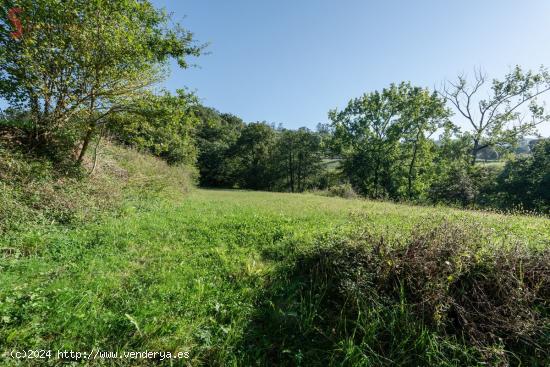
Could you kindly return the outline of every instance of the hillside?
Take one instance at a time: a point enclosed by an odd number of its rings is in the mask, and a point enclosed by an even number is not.
[[[521,248],[527,259],[539,261],[540,287],[548,287],[547,263],[540,263],[550,247],[550,219],[536,217],[509,216],[478,212],[410,206],[363,200],[350,200],[313,195],[221,190],[187,190],[189,176],[152,158],[108,144],[96,170],[97,179],[120,197],[107,213],[93,219],[62,224],[45,217],[20,227],[14,225],[0,237],[3,256],[0,261],[0,349],[5,350],[20,348],[82,351],[152,351],[189,352],[186,362],[195,365],[285,365],[340,364],[348,365],[415,364],[459,365],[486,358],[510,360],[510,354],[492,340],[483,340],[479,350],[473,343],[425,322],[412,312],[409,320],[377,313],[376,320],[398,323],[384,326],[394,336],[390,344],[371,345],[372,351],[365,353],[368,332],[341,328],[333,336],[324,333],[342,323],[337,313],[352,311],[335,296],[327,308],[320,294],[334,292],[331,281],[360,279],[351,274],[366,265],[353,262],[375,243],[388,243],[387,253],[423,238],[432,238],[434,253],[451,260],[487,249]],[[539,319],[538,329],[523,333],[521,327],[506,332],[537,338],[539,344],[549,342],[538,334],[544,331],[548,308],[541,303],[542,314],[532,313],[518,320],[530,329],[529,317]],[[350,255],[349,268],[338,266],[345,274],[325,269],[317,256],[331,250],[335,264]],[[379,326],[356,319],[354,326],[371,327],[371,340],[388,340]],[[517,302],[535,302],[546,293],[516,294]],[[140,358],[117,361],[116,365],[149,365],[152,361]],[[541,361],[548,360],[540,348],[526,349]],[[506,271],[492,264],[485,273],[489,276]],[[444,253],[439,246],[454,246],[463,253]],[[464,257],[458,275],[468,275],[468,264]],[[306,272],[312,269],[328,270],[321,278]],[[84,363],[114,365],[109,359]],[[18,360],[4,358],[3,364],[18,365]],[[14,196],[15,185],[2,193]],[[352,256],[346,249],[364,248]],[[508,343],[518,355],[523,349]],[[305,260],[310,266],[293,268]],[[415,354],[407,354],[403,348],[415,349]],[[435,237],[421,237],[427,233],[436,233]],[[495,327],[496,336],[505,332]],[[371,304],[366,310],[379,311]],[[92,188],[99,183],[86,181]],[[324,284],[323,292],[314,287]],[[455,273],[444,273],[446,279]]]
[[[31,232],[35,229],[39,232],[48,231],[57,227],[73,227],[98,220],[103,216],[126,210],[128,206],[139,206],[151,198],[169,197],[173,199],[180,193],[188,192],[194,184],[194,169],[184,166],[178,167],[170,166],[158,158],[110,143],[103,143],[97,150],[97,156],[91,153],[86,156],[81,168],[68,165],[56,165],[46,158],[29,155],[23,150],[0,145],[0,182],[2,189],[0,193],[0,236],[21,243],[20,234]],[[28,244],[32,247],[36,244]]]

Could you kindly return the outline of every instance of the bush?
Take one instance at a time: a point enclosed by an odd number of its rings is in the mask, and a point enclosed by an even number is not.
[[[460,165],[452,165],[448,170],[434,181],[431,186],[429,192],[429,198],[433,203],[441,202],[452,205],[457,205],[465,207],[476,205],[483,206],[489,206],[493,205],[492,196],[495,190],[495,183],[498,172],[498,168],[492,167],[478,166],[472,167]]]
[[[256,318],[242,346],[244,361],[269,365],[332,365],[345,366],[368,365],[391,365],[410,366],[427,365],[448,366],[485,364],[547,366],[550,360],[550,277],[549,250],[537,251],[518,246],[506,249],[488,245],[478,228],[445,223],[439,227],[429,230],[417,230],[405,244],[389,243],[382,238],[325,238],[316,248],[301,253],[270,280],[261,299]]]
[[[32,120],[31,116],[28,112],[11,109],[0,111],[0,140],[4,145],[24,149],[35,157],[42,157],[54,163],[59,166],[61,165],[66,167],[74,163],[74,157],[75,149],[82,134],[78,129],[78,116],[66,122],[62,127],[50,128],[46,134],[37,134],[37,130]],[[43,136],[47,135],[47,139]]]
[[[347,183],[346,183],[335,186],[329,187],[328,192],[330,196],[335,196],[350,199],[359,197],[358,196],[351,184]]]
[[[548,214],[550,213],[550,139],[545,139],[540,141],[535,145],[532,156],[522,157],[507,162],[503,171],[498,178],[498,202],[500,206],[505,208],[516,207]]]

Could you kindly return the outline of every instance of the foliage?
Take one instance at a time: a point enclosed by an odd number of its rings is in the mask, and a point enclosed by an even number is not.
[[[439,202],[451,205],[459,205],[465,207],[471,207],[475,205],[483,207],[492,205],[492,201],[490,197],[493,192],[498,171],[493,168],[484,166],[477,166],[473,167],[455,162],[446,167],[430,186],[429,197],[432,202],[437,203]]]
[[[196,133],[196,139],[198,151],[198,158],[197,163],[200,173],[200,182],[201,186],[212,187],[233,187],[236,183],[236,168],[234,163],[231,159],[236,144],[245,126],[244,122],[238,117],[230,114],[223,114],[213,109],[198,105],[194,110],[194,113],[200,120]]]
[[[329,113],[335,132],[336,144],[344,157],[343,171],[350,181],[361,193],[370,197],[389,197],[395,199],[406,196],[411,199],[418,197],[423,185],[420,181],[430,178],[431,147],[428,138],[446,119],[448,112],[439,98],[426,90],[412,86],[406,82],[399,85],[392,85],[380,92],[376,91],[350,101],[343,111],[333,111]],[[403,170],[404,165],[407,169]]]
[[[322,155],[321,154],[321,137],[317,134],[306,128],[301,128],[297,130],[282,130],[278,132],[276,151],[274,162],[277,166],[277,171],[279,178],[281,189],[286,189],[291,192],[301,192],[318,186],[318,181],[321,168]]]
[[[201,185],[209,187],[236,187],[261,190],[300,192],[319,186],[321,181],[322,143],[320,135],[306,128],[301,128],[297,130],[277,129],[265,123],[256,123],[244,124],[240,118],[229,114],[222,114],[210,108],[198,106],[195,112],[201,121],[196,134],[199,155],[197,164],[201,175]]]
[[[232,151],[231,159],[234,160],[236,169],[236,178],[238,187],[244,188],[270,190],[274,185],[274,181],[276,174],[272,167],[276,143],[276,134],[273,128],[265,123],[252,123],[245,126],[236,142]]]
[[[145,94],[134,100],[131,107],[126,112],[115,115],[108,120],[108,126],[110,134],[123,143],[138,149],[148,151],[171,164],[186,164],[191,165],[195,163],[196,153],[195,140],[194,142],[195,129],[199,121],[192,112],[196,102],[194,95],[187,93],[183,90],[178,90],[176,95],[172,95],[168,92],[159,95]]]
[[[465,118],[471,130],[464,135],[470,142],[471,165],[475,164],[478,154],[487,147],[496,147],[502,149],[516,145],[519,139],[524,136],[535,133],[537,125],[549,121],[550,116],[545,115],[544,106],[537,102],[537,98],[550,91],[550,76],[546,69],[542,68],[538,73],[530,71],[525,72],[517,65],[513,70],[506,75],[502,81],[496,79],[492,80],[488,97],[484,98],[480,95],[485,92],[483,88],[487,81],[487,76],[480,72],[475,72],[475,80],[470,85],[464,75],[459,76],[457,82],[448,82],[440,92],[442,96],[454,106],[461,116]]]
[[[81,142],[78,162],[82,160],[89,144],[99,128],[111,114],[125,110],[131,101],[161,77],[162,69],[171,58],[176,59],[181,67],[187,67],[187,56],[199,54],[202,47],[195,44],[190,33],[178,25],[170,26],[170,17],[164,12],[157,9],[147,0],[105,1],[70,0],[66,1],[39,0],[7,1],[0,4],[0,12],[4,13],[16,6],[23,10],[21,14],[23,33],[21,37],[12,37],[9,20],[0,17],[0,95],[9,102],[11,107],[27,113],[25,136],[29,146],[50,151],[60,149],[64,151],[76,149]]]
[[[400,147],[403,155],[401,159],[406,162],[406,171],[400,174],[407,177],[406,194],[401,192],[401,196],[406,196],[410,200],[425,198],[426,189],[433,178],[433,166],[435,147],[431,137],[438,129],[447,125],[450,113],[435,93],[430,94],[428,90],[416,87],[409,89],[401,108],[401,112],[404,125]]]
[[[534,147],[532,155],[525,157],[521,157],[507,162],[502,172],[499,176],[496,190],[501,206],[505,208],[510,207],[518,207],[525,210],[550,213],[550,139],[540,140]]]

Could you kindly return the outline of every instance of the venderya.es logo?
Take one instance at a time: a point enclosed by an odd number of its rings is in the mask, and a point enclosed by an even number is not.
[[[14,29],[15,30],[9,34],[15,39],[18,40],[22,38],[23,36],[23,28],[20,18],[19,20],[19,16],[23,11],[20,7],[15,7],[8,10],[8,14],[7,15],[9,20],[12,24]]]

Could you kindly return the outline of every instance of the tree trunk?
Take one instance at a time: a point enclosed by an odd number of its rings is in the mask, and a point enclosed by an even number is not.
[[[96,123],[92,117],[94,113],[95,101],[95,96],[92,92],[90,99],[90,122],[88,126],[88,131],[86,131],[86,136],[85,134],[84,139],[82,142],[82,148],[78,157],[76,163],[79,167],[81,165],[87,150],[88,150],[88,145],[90,145],[90,141],[94,135]]]
[[[85,154],[95,131],[95,122],[92,118],[95,104],[95,97],[93,93],[90,100],[89,111],[90,122],[87,131],[83,141],[81,150],[77,160],[77,165],[81,165]]]
[[[305,170],[303,162],[304,161],[303,156],[303,154],[300,154],[299,157],[299,166],[300,168],[298,174],[298,190],[299,192],[303,192],[304,190],[304,175],[305,177],[304,170]]]
[[[94,172],[96,167],[98,154],[98,150],[104,130],[104,126],[102,130],[100,130],[97,142],[95,146],[93,162],[93,165],[91,170],[89,174],[91,176]]]
[[[413,155],[409,166],[408,175],[408,192],[409,200],[412,200],[412,183],[413,179],[412,176],[416,161],[418,148],[418,144],[420,137],[420,135],[421,131],[418,131],[415,142],[414,141]]]
[[[32,131],[29,137],[30,143],[31,146],[35,147],[39,145],[40,127],[40,120],[41,118],[38,104],[38,100],[35,95],[31,95],[30,107],[31,113],[31,118],[33,121]]]
[[[376,160],[374,176],[374,197],[377,198],[378,198],[378,193],[379,177],[380,163],[380,159],[377,155]]]
[[[472,151],[472,155],[471,164],[473,167],[476,163],[477,159],[477,155],[479,148],[479,139],[476,138],[474,141],[474,146]]]
[[[290,182],[290,188],[292,193],[294,193],[295,189],[294,184],[295,186],[294,179],[294,169],[292,155],[292,149],[290,149],[289,152],[289,164]]]
[[[90,126],[85,136],[83,141],[81,150],[77,160],[77,165],[80,165],[82,162],[85,154],[87,150],[95,129],[93,128],[95,127]]]
[[[415,143],[413,151],[413,156],[409,165],[408,176],[408,194],[409,200],[412,200],[412,177],[416,159],[417,151],[417,146]]]

